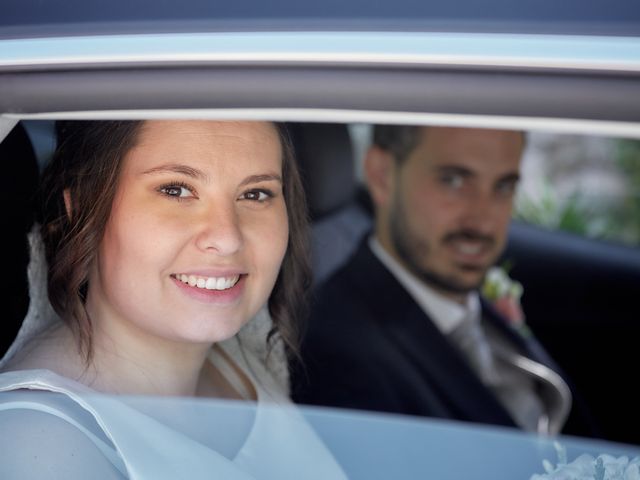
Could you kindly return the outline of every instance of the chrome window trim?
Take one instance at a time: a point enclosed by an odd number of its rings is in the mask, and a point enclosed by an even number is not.
[[[18,122],[18,118],[10,118],[1,114],[0,119],[0,143],[7,136]]]
[[[68,119],[104,120],[109,119],[129,120],[144,119],[207,119],[230,120],[262,120],[292,122],[382,123],[499,128],[522,130],[529,130],[586,135],[602,135],[640,139],[640,122],[622,122],[565,118],[556,118],[521,116],[476,115],[464,114],[421,113],[393,111],[321,109],[239,109],[179,109],[145,110],[106,110],[63,112],[49,112],[33,114],[0,114],[0,120],[45,120]]]
[[[231,63],[292,63],[366,65],[461,66],[605,71],[612,72],[640,72],[640,38],[635,37],[510,34],[390,32],[264,32],[253,33],[226,32],[222,33],[205,33],[104,35],[0,40],[0,70],[12,70],[114,66]]]

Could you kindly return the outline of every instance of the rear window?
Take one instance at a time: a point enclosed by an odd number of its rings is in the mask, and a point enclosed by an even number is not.
[[[522,179],[514,212],[515,219],[553,230],[560,230],[591,238],[613,241],[635,246],[640,244],[640,140],[593,136],[549,134],[535,132],[528,135],[528,146],[522,165]]]

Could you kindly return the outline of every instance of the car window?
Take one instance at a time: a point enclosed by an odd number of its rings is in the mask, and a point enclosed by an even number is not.
[[[608,208],[600,219],[617,216],[633,197],[626,185],[633,177],[621,168],[636,165],[637,143],[626,139],[528,132],[523,171],[515,218],[528,220],[534,230],[512,230],[505,258],[511,275],[522,284],[526,323],[575,383],[599,422],[605,426],[601,439],[539,438],[514,430],[443,423],[417,417],[301,407],[304,429],[311,428],[310,443],[321,440],[350,478],[407,478],[427,472],[440,478],[454,478],[498,470],[505,474],[500,478],[527,478],[535,474],[552,476],[571,462],[578,468],[605,468],[605,462],[617,461],[623,472],[633,472],[637,464],[638,433],[628,422],[636,410],[632,396],[611,397],[600,382],[593,382],[594,371],[607,375],[608,381],[624,385],[634,374],[626,352],[632,351],[638,334],[635,291],[640,272],[637,250],[613,251],[600,248],[600,242],[584,244],[579,237],[555,236],[564,224],[539,221],[535,215],[526,216],[526,201],[539,203],[528,208],[544,208],[549,189],[565,201],[583,193],[598,194],[598,199],[587,196],[587,205]],[[371,141],[371,123],[336,124],[348,132],[348,144],[331,144],[332,158],[311,155],[310,162],[350,161],[356,182],[340,187],[354,190],[342,202],[312,219],[313,261],[318,265],[330,264],[332,256],[340,255],[333,268],[341,268],[373,225],[371,203],[363,202],[356,192],[364,188],[362,161]],[[222,408],[212,402],[180,403],[131,399],[128,404],[168,426],[187,429],[197,440],[214,441],[202,427],[204,418],[233,430],[228,404]],[[50,159],[53,145],[51,121],[35,121],[25,123],[41,167]],[[316,170],[306,178],[308,189],[312,183],[328,196],[338,183],[336,169],[326,177]],[[277,409],[261,409],[262,420],[285,430],[288,423]],[[585,225],[599,225],[590,211],[576,209]],[[252,419],[258,415],[253,407],[241,406],[242,414]],[[297,441],[288,435],[296,429],[281,434],[281,445]],[[169,448],[175,440],[169,434],[165,439]],[[247,431],[246,421],[234,439]],[[383,452],[372,460],[369,452]],[[595,176],[604,185],[590,183]],[[197,418],[190,418],[188,413],[199,411]],[[292,131],[303,124],[291,123]],[[592,299],[593,291],[597,291],[599,300]],[[622,200],[611,198],[622,192]],[[595,347],[600,355],[590,354]],[[580,343],[574,339],[579,330]]]
[[[538,1],[380,2],[362,1],[276,2],[188,0],[150,4],[139,0],[43,2],[39,0],[5,0],[0,22],[0,139],[27,133],[33,147],[0,152],[8,192],[3,213],[4,266],[0,352],[33,354],[12,344],[17,335],[33,335],[22,319],[57,322],[47,296],[44,248],[35,229],[28,233],[41,192],[34,177],[52,158],[55,120],[103,120],[192,119],[287,122],[309,205],[311,266],[309,309],[297,319],[306,343],[300,348],[307,374],[324,374],[323,401],[308,405],[298,394],[299,365],[284,347],[265,351],[272,340],[270,308],[264,308],[221,348],[236,361],[205,364],[237,388],[241,366],[258,379],[255,392],[276,388],[260,401],[94,394],[49,370],[0,372],[0,478],[30,478],[55,463],[61,477],[100,478],[106,462],[116,477],[149,478],[461,479],[640,479],[640,433],[634,384],[637,374],[640,262],[640,17],[637,0],[542,2]],[[376,171],[364,172],[374,125],[479,128],[527,132],[518,190],[512,170],[499,168],[486,176],[451,156],[435,169],[395,169],[378,150]],[[147,192],[179,195],[171,204],[184,212],[149,228],[140,219],[152,211],[137,196],[124,196],[141,216],[129,215],[140,249],[118,268],[138,306],[148,300],[146,312],[164,303],[150,296],[160,290],[134,265],[191,228],[180,220],[194,214],[193,179],[180,167],[180,177]],[[392,210],[393,235],[377,239],[375,214],[384,207]],[[273,188],[252,189],[235,198],[243,207],[273,193]],[[281,225],[254,237],[262,247],[285,230]],[[325,327],[314,350],[306,340],[314,324]],[[202,288],[201,280],[182,275],[180,289]],[[436,268],[424,269],[414,258],[430,253]],[[289,300],[298,300],[303,280],[290,282]],[[368,192],[365,176],[378,177],[376,197]],[[447,309],[457,315],[449,325],[438,315]],[[432,291],[423,288],[445,266]],[[444,282],[450,301],[438,303]],[[180,324],[184,308],[167,318]],[[343,273],[355,257],[360,263],[347,275]],[[72,233],[57,244],[74,246]],[[186,158],[192,143],[174,156]],[[78,294],[86,306],[86,282]],[[453,271],[464,284],[448,282]],[[464,151],[472,157],[485,144]],[[304,250],[296,240],[286,250]],[[204,274],[199,256],[193,269]],[[492,342],[476,348],[483,335]],[[387,252],[390,236],[398,248]],[[209,175],[212,185],[225,175]],[[436,298],[435,315],[427,303]],[[251,218],[264,218],[256,207]]]
[[[542,133],[533,133],[528,138],[529,146],[523,162],[523,178],[514,215],[516,219],[549,229],[569,232],[591,238],[613,241],[633,246],[640,244],[640,142],[634,139],[597,136],[565,135]]]

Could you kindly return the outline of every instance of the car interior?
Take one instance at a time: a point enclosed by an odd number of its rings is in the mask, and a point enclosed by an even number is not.
[[[640,428],[633,394],[638,341],[640,337],[637,296],[640,279],[640,250],[633,247],[579,237],[572,234],[548,230],[514,221],[510,230],[508,246],[502,257],[514,267],[510,274],[524,285],[523,307],[530,327],[575,384],[585,406],[591,411],[603,439],[640,445]],[[342,123],[295,123],[290,130],[307,192],[312,229],[312,260],[315,286],[323,281],[345,261],[372,225],[372,208],[363,186],[357,177],[357,150],[350,125]],[[8,304],[0,338],[2,352],[6,351],[16,334],[29,303],[26,273],[28,259],[26,235],[34,221],[34,202],[37,195],[38,159],[33,141],[23,123],[19,123],[0,144],[0,157],[4,162],[9,191],[4,216],[9,227],[5,229],[6,260],[9,265],[8,274],[3,276],[3,290]],[[576,436],[583,433],[571,429],[571,418],[567,430]]]
[[[18,124],[0,144],[0,157],[3,161],[7,183],[9,201],[5,203],[3,218],[7,221],[4,237],[5,253],[5,260],[8,270],[2,281],[5,303],[5,316],[2,326],[2,334],[0,340],[0,349],[5,352],[15,336],[23,318],[25,317],[29,303],[27,283],[28,245],[26,236],[33,223],[39,168],[35,152],[27,132],[22,124]]]

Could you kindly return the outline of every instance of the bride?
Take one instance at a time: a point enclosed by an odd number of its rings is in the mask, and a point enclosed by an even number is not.
[[[43,207],[40,231],[46,259],[48,300],[56,312],[46,315],[34,300],[19,336],[1,363],[0,391],[14,393],[0,395],[0,422],[3,443],[9,443],[0,461],[1,478],[23,478],[56,471],[79,479],[90,465],[92,477],[128,478],[207,478],[223,472],[222,478],[254,478],[271,472],[273,477],[342,478],[340,468],[289,403],[282,380],[283,348],[296,353],[296,323],[308,281],[304,197],[288,137],[282,126],[266,122],[165,121],[58,122],[56,154],[42,176]],[[187,431],[180,431],[120,401],[113,394],[242,399],[258,403],[250,422],[240,421],[244,433],[221,431],[211,424],[214,440],[201,442]],[[293,437],[277,451],[269,440],[270,432],[281,437],[284,430]],[[260,414],[266,402],[289,406],[269,415]],[[282,360],[280,375],[268,367],[274,358]],[[40,441],[15,442],[15,437],[26,438],[38,431]],[[32,390],[58,392],[58,396],[33,395]],[[272,319],[274,325],[268,333],[260,329]],[[224,447],[225,438],[237,439]]]

